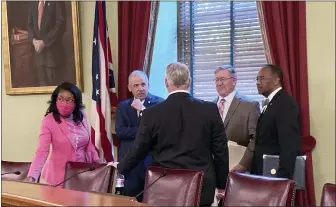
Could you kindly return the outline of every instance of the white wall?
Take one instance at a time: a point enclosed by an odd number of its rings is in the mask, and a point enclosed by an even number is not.
[[[307,2],[307,43],[308,59],[309,97],[310,119],[311,134],[316,138],[317,144],[313,154],[313,160],[316,198],[318,206],[320,201],[322,186],[327,182],[335,183],[335,23],[335,2]]]

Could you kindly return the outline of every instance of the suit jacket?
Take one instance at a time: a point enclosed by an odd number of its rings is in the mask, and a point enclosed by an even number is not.
[[[258,121],[256,135],[256,142],[252,165],[251,173],[261,175],[263,170],[263,154],[272,155],[279,155],[280,160],[279,167],[277,171],[277,177],[287,178],[291,179],[293,176],[296,158],[300,153],[301,144],[300,137],[299,109],[294,99],[290,96],[282,89],[277,92],[268,105],[265,111],[261,115]]]
[[[225,188],[228,171],[228,149],[224,126],[218,111],[216,104],[193,98],[189,93],[180,92],[169,95],[165,101],[144,111],[140,124],[138,133],[134,144],[131,151],[118,165],[119,172],[124,173],[128,172],[150,152],[153,160],[152,165],[166,168],[199,170],[205,173],[201,198],[201,204],[212,204],[216,185],[220,190]]]
[[[40,30],[38,27],[38,9],[39,1],[37,1],[32,4],[28,18],[28,37],[32,42],[34,38],[38,40],[43,40],[45,46],[41,53],[35,52],[35,62],[38,67],[62,67],[65,61],[63,44],[62,43],[62,38],[65,31],[66,25],[66,19],[65,2],[59,1],[45,1],[45,4],[41,21]]]
[[[65,122],[57,123],[53,117],[52,112],[43,118],[39,139],[38,142],[38,147],[35,153],[28,175],[33,177],[36,179],[40,174],[43,168],[42,178],[49,184],[54,185],[59,183],[64,180],[66,164],[67,161],[76,161],[76,156],[75,147],[72,141],[72,137]],[[87,162],[92,163],[95,161],[100,161],[96,150],[90,139],[87,146],[86,152]],[[84,126],[89,132],[89,128],[87,123],[86,116],[83,111],[84,116],[83,121]],[[50,148],[50,143],[52,146],[52,150],[50,158],[47,160],[49,154]]]
[[[117,137],[120,141],[120,144],[118,160],[122,160],[131,147],[135,139],[139,124],[140,118],[137,114],[137,112],[131,105],[134,99],[135,98],[130,98],[130,99],[123,101],[118,104],[116,116],[116,126],[115,128]],[[144,107],[148,108],[161,102],[165,100],[160,97],[156,96],[149,93],[148,94],[144,102]]]
[[[224,121],[224,125],[227,137],[231,141],[235,142],[240,145],[247,147],[245,152],[242,158],[239,163],[239,164],[243,166],[249,171],[252,161],[253,154],[255,146],[255,140],[256,128],[258,120],[260,113],[259,102],[255,101],[251,101],[248,97],[240,95],[239,93],[236,93],[232,101],[227,114]],[[218,97],[215,102],[217,103]]]

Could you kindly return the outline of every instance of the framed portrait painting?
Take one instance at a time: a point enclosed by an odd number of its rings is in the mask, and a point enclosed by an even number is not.
[[[35,94],[50,93],[54,90],[56,86],[66,81],[76,84],[82,91],[82,75],[80,53],[80,41],[78,19],[78,3],[70,1],[8,1],[2,3],[3,63],[5,78],[6,94],[10,95],[21,94]]]

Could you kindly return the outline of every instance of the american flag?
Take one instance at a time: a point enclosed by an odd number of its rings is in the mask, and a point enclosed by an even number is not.
[[[110,41],[108,35],[108,30],[106,18],[106,1],[97,1],[95,7],[94,35],[93,36],[92,63],[92,95],[91,124],[92,122],[91,131],[91,135],[92,141],[98,151],[101,161],[108,161],[106,162],[114,161],[115,155],[114,144],[112,136],[112,126],[111,113],[112,107],[117,107],[117,99],[115,91],[115,87],[114,76],[112,66],[112,57],[110,45]]]

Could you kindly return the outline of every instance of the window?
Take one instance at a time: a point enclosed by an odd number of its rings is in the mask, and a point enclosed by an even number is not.
[[[242,95],[246,95],[255,100],[260,101],[264,98],[258,94],[255,82],[256,76],[260,67],[266,63],[256,4],[255,2],[210,2],[197,1],[193,2],[178,2],[178,18],[177,22],[178,32],[177,36],[178,52],[178,60],[190,66],[193,83],[192,82],[191,92],[194,97],[210,101],[214,100],[217,96],[215,85],[215,76],[214,72],[217,67],[221,65],[232,65],[236,70],[238,78],[236,88]]]
[[[165,2],[161,1],[160,4],[160,10],[159,8],[157,23],[155,39],[153,53],[152,61],[149,79],[149,92],[163,98],[166,98],[168,94],[164,84],[165,72],[166,66],[171,63],[177,61],[177,40],[176,36],[177,26],[177,2]]]

